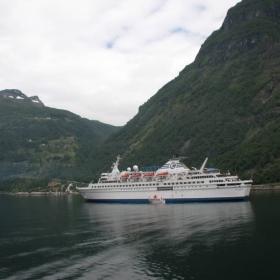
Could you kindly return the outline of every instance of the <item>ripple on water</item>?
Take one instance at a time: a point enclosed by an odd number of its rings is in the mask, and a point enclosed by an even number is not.
[[[214,251],[225,250],[234,246],[242,236],[250,236],[253,215],[249,204],[222,203],[202,204],[197,203],[172,205],[129,205],[91,204],[73,200],[68,202],[63,199],[53,200],[50,205],[55,207],[47,207],[48,201],[41,207],[39,203],[33,205],[39,213],[47,212],[46,217],[52,217],[48,220],[42,222],[35,214],[34,219],[26,219],[24,223],[9,226],[0,240],[0,256],[5,254],[4,265],[0,270],[0,278],[11,279],[191,279],[198,268],[194,265],[210,257]],[[14,207],[15,211],[21,210]],[[70,208],[68,203],[72,203]]]

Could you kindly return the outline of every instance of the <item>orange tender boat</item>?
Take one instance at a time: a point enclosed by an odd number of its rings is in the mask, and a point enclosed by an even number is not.
[[[154,176],[154,172],[148,172],[150,173],[145,173],[144,176],[146,177],[150,177]]]
[[[157,198],[156,194],[153,198],[149,198],[149,202],[153,204],[165,204],[165,199],[161,198]]]
[[[131,175],[132,178],[136,178],[141,177],[141,173],[136,173]]]
[[[162,172],[160,172],[156,175],[160,176],[164,176],[168,175],[168,172],[166,171]]]

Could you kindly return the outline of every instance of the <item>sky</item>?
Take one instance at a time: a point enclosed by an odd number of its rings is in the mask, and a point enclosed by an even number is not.
[[[71,0],[0,0],[0,90],[9,89],[18,89],[28,96],[37,95],[46,106],[70,111],[82,117],[117,126],[123,126],[138,113],[138,108],[143,104],[168,82],[176,77],[183,68],[193,62],[202,44],[212,32],[220,28],[229,8],[240,1],[232,0],[215,1],[211,0]]]

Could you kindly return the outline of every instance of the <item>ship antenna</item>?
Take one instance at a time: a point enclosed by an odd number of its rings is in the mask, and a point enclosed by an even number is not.
[[[121,156],[119,155],[118,154],[116,162],[113,162],[112,165],[112,169],[117,168],[119,163],[119,160],[123,158],[119,157]]]
[[[205,166],[208,160],[208,154],[200,169],[200,172],[203,172]]]

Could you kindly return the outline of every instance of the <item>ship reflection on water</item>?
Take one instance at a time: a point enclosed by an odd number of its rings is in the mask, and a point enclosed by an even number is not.
[[[212,279],[264,279],[264,273],[260,273],[260,269],[267,265],[262,256],[269,256],[272,250],[279,258],[280,246],[279,238],[280,230],[275,221],[280,218],[279,193],[278,198],[251,193],[250,201],[209,203],[161,204],[103,204],[85,203],[80,196],[46,197],[23,197],[9,196],[4,198],[0,196],[0,208],[2,224],[0,231],[0,259],[2,266],[0,270],[0,278],[7,279]],[[269,271],[271,279],[275,279],[276,264]],[[270,220],[268,215],[273,212],[269,209],[273,209],[274,216]],[[267,257],[270,264],[275,260]]]
[[[100,279],[106,276],[106,271],[114,268],[117,279],[128,274],[132,277],[146,277],[158,279],[186,278],[188,276],[206,276],[201,269],[201,264],[209,268],[209,264],[214,261],[211,258],[222,253],[225,243],[227,248],[234,248],[239,241],[249,236],[254,217],[250,202],[226,202],[224,203],[201,203],[170,205],[115,205],[105,204],[101,205],[87,204],[85,206],[88,216],[92,223],[93,232],[96,224],[104,229],[100,235],[105,243],[111,244],[105,249],[110,251],[105,262],[101,262],[98,270]],[[117,261],[118,267],[113,266]],[[114,254],[117,250],[118,254]]]

